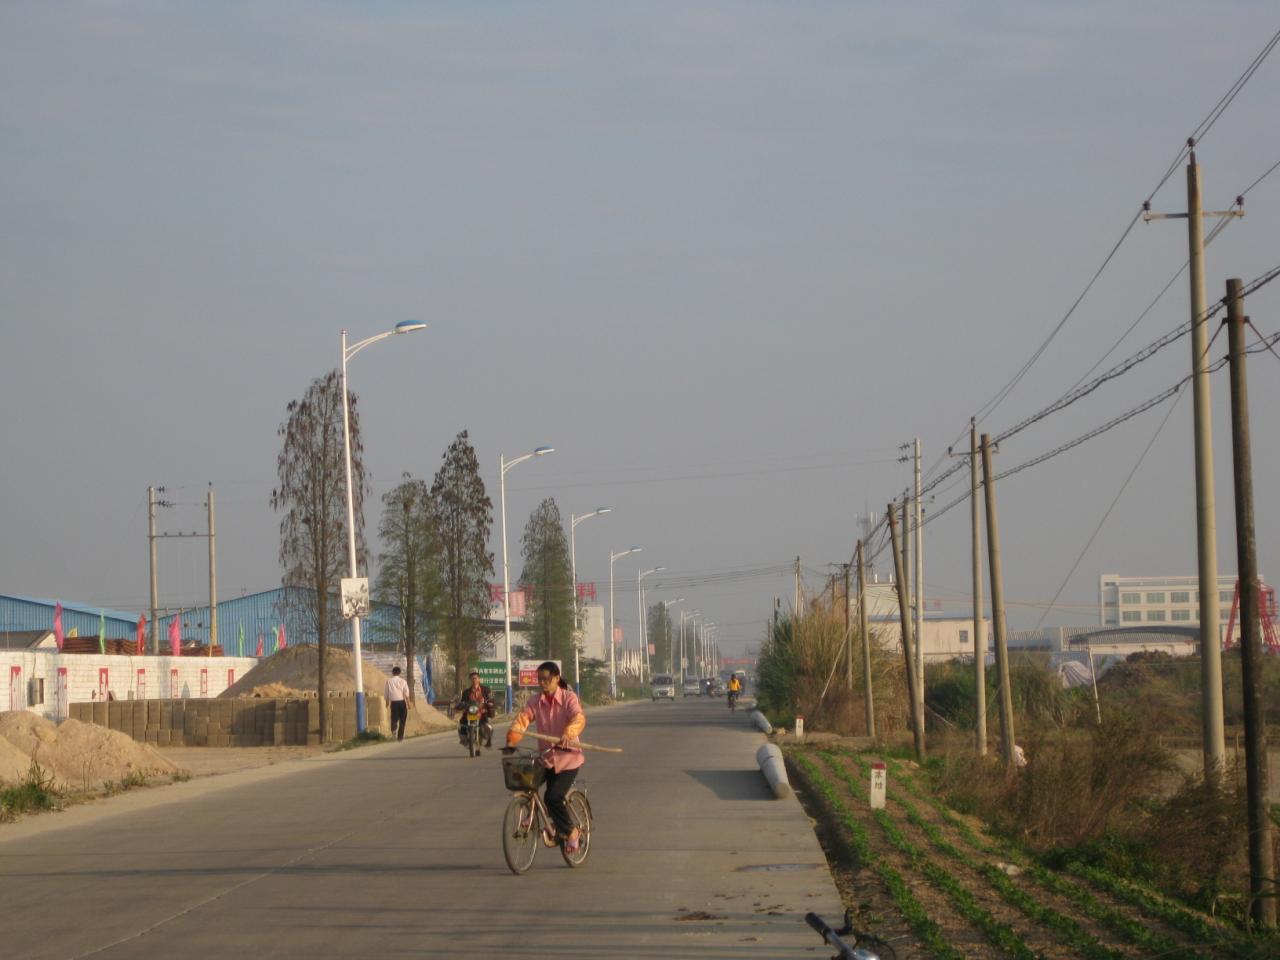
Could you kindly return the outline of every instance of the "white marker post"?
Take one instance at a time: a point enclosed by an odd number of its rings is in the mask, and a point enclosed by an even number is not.
[[[804,716],[796,716],[795,718],[794,735],[797,742],[803,740],[804,730]]]
[[[869,800],[871,809],[884,809],[886,804],[887,782],[887,770],[885,762],[874,762],[871,766],[870,793]]]

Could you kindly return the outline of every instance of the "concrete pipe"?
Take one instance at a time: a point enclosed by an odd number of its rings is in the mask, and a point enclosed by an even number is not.
[[[761,771],[777,799],[784,799],[792,795],[792,789],[787,774],[781,750],[776,744],[767,743],[761,745],[756,754],[756,759]]]
[[[773,729],[767,718],[760,711],[756,710],[749,715],[751,720],[761,731],[767,735],[772,733]]]

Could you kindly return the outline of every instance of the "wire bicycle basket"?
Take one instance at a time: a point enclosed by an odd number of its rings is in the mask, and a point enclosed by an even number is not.
[[[521,753],[502,755],[502,763],[504,782],[507,789],[513,791],[524,791],[537,789],[545,780],[546,768],[537,762],[533,753]]]

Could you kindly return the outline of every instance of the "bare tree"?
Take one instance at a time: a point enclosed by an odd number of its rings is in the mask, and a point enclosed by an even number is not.
[[[337,604],[341,578],[347,570],[346,485],[343,436],[342,386],[340,373],[335,370],[313,381],[301,400],[293,400],[286,406],[287,418],[277,431],[283,442],[278,459],[278,485],[271,494],[271,508],[284,513],[280,526],[281,542],[279,555],[285,585],[307,587],[313,600],[305,616],[313,624],[318,644],[318,671],[317,690],[321,732],[327,729],[326,656],[329,638],[342,626]],[[358,555],[364,556],[362,505],[367,486],[362,461],[362,448],[355,394],[349,394],[353,496]]]
[[[441,545],[441,574],[445,591],[441,636],[454,667],[457,689],[462,689],[469,660],[477,651],[489,602],[489,578],[493,572],[493,555],[486,550],[492,522],[492,504],[479,473],[478,459],[464,429],[443,455],[444,462],[434,479],[431,492]]]

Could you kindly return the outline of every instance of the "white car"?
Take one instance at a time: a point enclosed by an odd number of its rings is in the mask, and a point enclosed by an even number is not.
[[[703,688],[701,682],[696,678],[688,678],[683,681],[682,688],[683,697],[695,696],[699,696],[703,695]]]
[[[655,703],[657,699],[670,699],[673,703],[676,696],[676,690],[673,678],[668,675],[655,675],[652,680],[651,689],[651,698]]]

